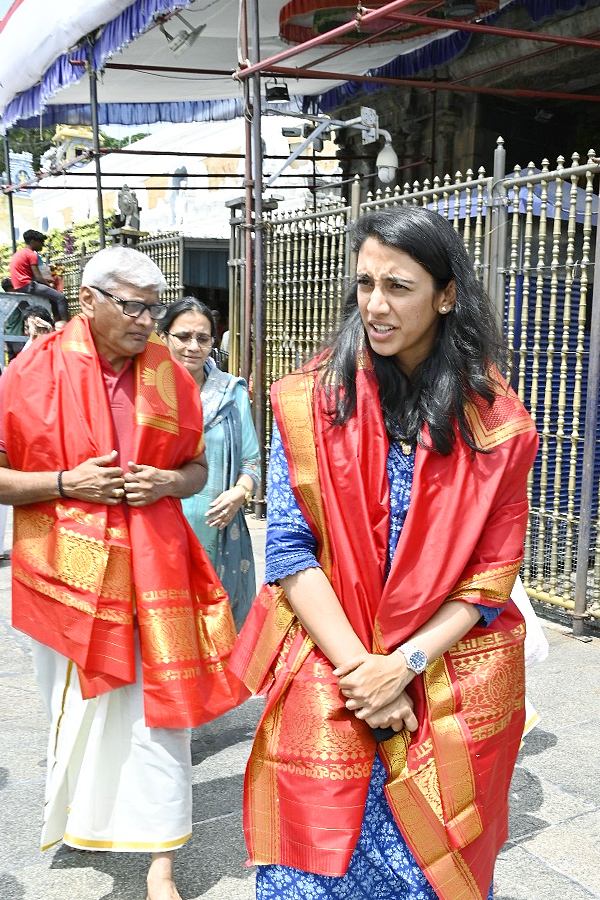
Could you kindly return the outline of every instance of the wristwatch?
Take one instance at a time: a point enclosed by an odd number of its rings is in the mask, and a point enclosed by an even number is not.
[[[402,653],[406,660],[407,668],[416,674],[420,674],[424,672],[429,662],[426,654],[414,644],[407,642],[398,648]]]

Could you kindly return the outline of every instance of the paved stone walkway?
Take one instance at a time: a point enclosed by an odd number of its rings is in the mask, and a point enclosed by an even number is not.
[[[496,870],[497,900],[591,900],[600,896],[600,639],[584,644],[571,638],[562,627],[550,624],[545,628],[551,645],[550,659],[529,672],[528,695],[543,718],[521,751],[511,793],[511,838],[499,857]],[[44,788],[47,724],[34,686],[28,640],[10,627],[10,568],[7,561],[0,569],[0,900],[144,900],[147,857],[134,854],[79,853],[59,847],[41,854],[38,847]],[[254,871],[245,867],[245,850],[241,827],[241,800],[244,768],[262,701],[252,700],[213,723],[193,731],[194,834],[177,856],[178,883],[184,900],[253,900]],[[249,517],[259,573],[264,570],[264,522]]]

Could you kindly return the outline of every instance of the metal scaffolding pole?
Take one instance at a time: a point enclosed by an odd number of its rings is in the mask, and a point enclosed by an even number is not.
[[[102,191],[102,180],[100,150],[100,141],[98,117],[97,74],[93,62],[93,46],[90,51],[89,72],[91,113],[95,167],[96,186],[99,232],[100,248],[104,248],[106,243]]]
[[[600,280],[597,273],[600,260],[600,223],[597,223],[594,261],[596,273],[594,278],[591,302],[591,313],[588,375],[585,418],[583,463],[581,481],[581,503],[580,507],[574,606],[572,613],[573,625],[573,636],[584,641],[590,641],[590,637],[585,635],[585,621],[588,617],[587,606],[588,582],[588,572],[590,568],[590,556],[593,551],[591,543],[591,526],[593,507],[595,454],[597,442],[598,406],[598,394],[600,387]]]
[[[253,253],[253,138],[251,118],[250,83],[244,81],[243,86],[246,116],[244,117],[245,141],[244,183],[245,194],[244,271],[244,288],[242,296],[243,304],[240,310],[240,346],[241,374],[249,382],[252,364],[251,343],[252,301],[253,269],[252,265]],[[248,12],[246,0],[243,0],[241,14],[241,52],[243,60],[249,57],[248,33]]]
[[[256,428],[260,446],[264,448],[266,444],[266,398],[264,380],[264,320],[263,267],[263,210],[262,179],[263,155],[261,125],[261,74],[257,71],[252,79],[253,91],[252,141],[254,179],[254,222],[255,226],[254,269],[254,393]],[[252,60],[256,63],[260,58],[260,41],[258,0],[252,0]],[[264,515],[264,500],[266,484],[266,461],[263,453],[261,461],[261,483],[256,495],[255,512],[257,519]]]
[[[8,200],[9,218],[10,223],[11,237],[13,253],[15,253],[17,249],[15,227],[13,197],[13,191],[8,191],[6,195]],[[9,136],[7,131],[4,135],[4,147],[7,182],[11,184],[10,163],[10,157]]]

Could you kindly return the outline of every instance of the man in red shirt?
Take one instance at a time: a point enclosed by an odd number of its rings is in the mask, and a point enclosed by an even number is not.
[[[66,297],[52,286],[52,281],[44,276],[40,269],[39,261],[39,253],[43,248],[47,236],[35,230],[27,230],[23,236],[26,246],[15,253],[10,261],[10,278],[14,291],[19,293],[34,294],[46,298],[51,304],[57,330],[61,328],[68,319],[68,307]]]

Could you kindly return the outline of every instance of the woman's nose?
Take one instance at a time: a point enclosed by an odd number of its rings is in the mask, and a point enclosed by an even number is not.
[[[370,293],[367,309],[372,312],[378,311],[382,309],[388,309],[389,306],[385,292],[376,283]]]

